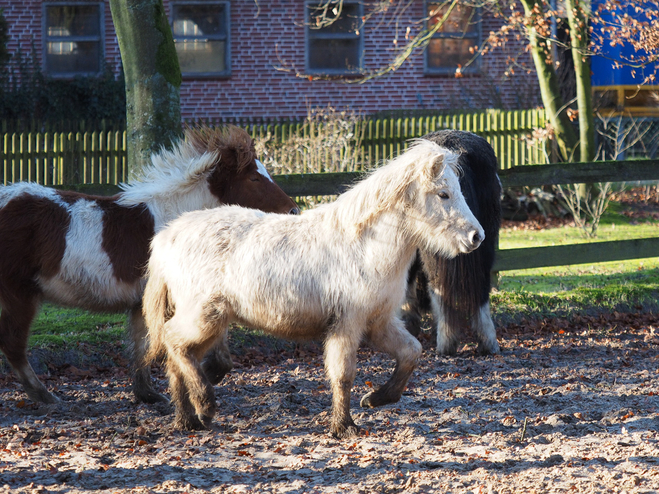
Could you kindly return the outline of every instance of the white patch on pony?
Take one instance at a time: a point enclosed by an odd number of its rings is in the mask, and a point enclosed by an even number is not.
[[[66,237],[66,249],[62,259],[59,273],[51,278],[39,278],[38,282],[46,299],[57,304],[111,310],[128,306],[139,302],[144,283],[143,279],[133,283],[120,282],[114,277],[111,260],[108,255],[102,248],[103,212],[96,202],[80,199],[68,207],[71,216],[71,221]]]
[[[206,152],[201,154],[187,141],[182,140],[173,151],[163,149],[160,153],[151,155],[151,165],[147,167],[129,184],[119,184],[123,190],[116,203],[128,207],[145,203],[154,219],[155,232],[160,231],[168,222],[186,212],[217,207],[222,204],[210,191],[207,179],[217,162],[217,152]]]
[[[263,164],[257,159],[256,158],[257,171],[262,175],[272,182],[274,183],[274,181]]]
[[[54,189],[45,187],[33,182],[21,182],[5,187],[4,186],[0,187],[0,208],[2,208],[10,201],[18,197],[25,195],[33,196],[37,198],[45,198],[50,200],[63,207],[68,208],[66,204],[57,193]]]

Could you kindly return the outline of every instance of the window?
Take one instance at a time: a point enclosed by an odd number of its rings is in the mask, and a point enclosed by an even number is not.
[[[229,22],[230,12],[228,2],[207,2],[203,3],[172,3],[172,29],[182,74],[186,76],[230,76],[229,45]]]
[[[102,35],[103,15],[102,4],[66,4],[53,3],[44,5],[44,63],[46,73],[55,76],[95,75],[101,71],[101,61],[103,57]]]
[[[474,57],[475,49],[480,43],[480,19],[478,9],[472,6],[457,4],[444,23],[433,36],[426,48],[426,73],[437,73],[441,74],[454,73],[456,69],[464,67]],[[442,20],[448,9],[450,3],[427,2],[428,25],[429,29]],[[478,63],[473,63],[463,70],[464,73],[474,72],[478,70]]]
[[[355,73],[360,70],[362,63],[362,37],[360,28],[362,15],[362,7],[360,3],[348,2],[344,0],[340,13],[338,12],[339,2],[333,10],[331,3],[328,9],[313,3],[307,3],[306,27],[307,39],[306,60],[308,73],[337,74],[335,75]],[[332,18],[339,14],[339,18],[328,25],[324,25],[323,20]]]

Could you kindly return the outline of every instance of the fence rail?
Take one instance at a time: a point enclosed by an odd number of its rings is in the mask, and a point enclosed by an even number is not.
[[[0,126],[1,133],[0,178],[4,184],[27,180],[49,185],[84,183],[115,184],[128,180],[125,122],[62,122],[46,125],[35,122],[1,121]],[[486,110],[468,113],[440,114],[430,116],[370,119],[359,121],[352,132],[362,140],[359,151],[361,164],[369,165],[399,154],[407,148],[409,140],[441,129],[458,129],[474,132],[486,138],[493,147],[503,169],[531,163],[547,163],[544,143],[531,141],[529,137],[535,128],[545,127],[544,110]],[[318,131],[318,123],[301,121],[276,122],[235,119],[222,121],[216,120],[189,122],[195,124],[219,125],[225,123],[232,123],[243,127],[255,138],[263,138],[268,135],[277,142],[282,142],[294,136],[307,136]]]

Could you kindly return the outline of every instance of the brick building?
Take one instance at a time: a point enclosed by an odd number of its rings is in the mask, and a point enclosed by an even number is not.
[[[350,109],[364,113],[400,109],[474,109],[490,107],[521,108],[538,105],[537,84],[534,74],[522,71],[505,76],[507,54],[502,49],[476,60],[457,78],[455,69],[473,57],[469,50],[502,21],[470,8],[456,9],[425,50],[416,53],[398,69],[383,76],[357,84],[359,75],[386,65],[394,57],[394,47],[404,45],[408,26],[414,33],[420,20],[430,13],[430,22],[443,14],[431,0],[416,0],[395,21],[392,13],[374,14],[374,2],[345,0],[339,21],[323,27],[316,8],[317,0],[163,0],[171,22],[184,78],[180,92],[183,118],[256,117],[279,117],[304,116],[310,108],[331,106],[338,109]],[[9,28],[9,51],[29,53],[33,47],[43,71],[53,77],[99,74],[106,66],[116,73],[121,72],[121,60],[108,0],[0,0]],[[370,16],[364,25],[360,20]]]

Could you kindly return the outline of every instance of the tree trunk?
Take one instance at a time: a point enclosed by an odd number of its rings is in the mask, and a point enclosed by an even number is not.
[[[587,56],[589,39],[588,32],[589,2],[585,0],[565,0],[565,6],[568,16],[568,22],[570,30],[571,50],[575,73],[578,111],[580,142],[580,161],[585,162],[592,161],[595,157],[595,129],[592,100],[591,75],[589,60]]]
[[[532,56],[536,70],[542,99],[549,121],[553,128],[555,137],[562,157],[565,161],[574,161],[574,155],[578,142],[577,134],[567,115],[567,107],[562,100],[557,77],[554,67],[550,48],[545,39],[538,34],[536,20],[543,16],[543,8],[541,0],[521,0],[528,18],[527,27]]]
[[[150,161],[151,154],[158,151],[163,147],[168,148],[181,136],[180,93],[181,74],[172,34],[163,5],[162,0],[110,0],[111,11],[121,53],[126,85],[127,133],[129,180],[136,176]]]

